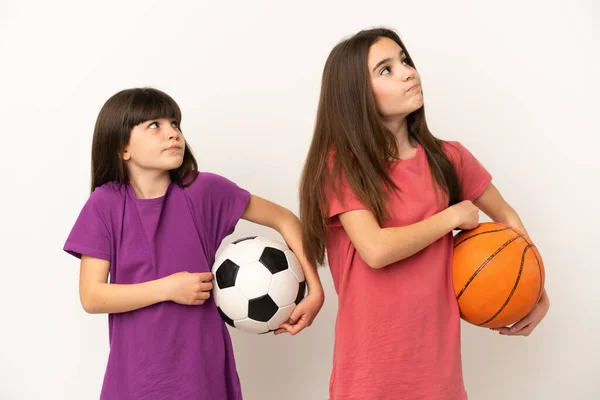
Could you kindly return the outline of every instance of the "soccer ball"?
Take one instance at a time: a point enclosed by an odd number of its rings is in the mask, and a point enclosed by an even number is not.
[[[221,316],[228,325],[243,331],[253,333],[267,333],[278,329],[281,323],[286,322],[296,306],[305,296],[306,284],[303,272],[297,259],[293,253],[285,244],[262,237],[246,237],[233,242],[217,253],[212,270],[214,275],[213,296]]]

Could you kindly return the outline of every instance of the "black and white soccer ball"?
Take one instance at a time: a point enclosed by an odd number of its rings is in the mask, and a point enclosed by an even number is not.
[[[285,244],[262,237],[247,237],[233,242],[218,252],[212,270],[214,275],[213,296],[222,318],[231,326],[243,331],[253,333],[266,333],[278,329],[281,323],[286,322],[297,304],[305,297],[306,291],[305,277],[298,261],[293,253]]]

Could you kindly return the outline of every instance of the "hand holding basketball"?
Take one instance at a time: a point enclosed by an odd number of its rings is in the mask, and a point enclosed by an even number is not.
[[[511,327],[490,328],[493,330],[498,332],[502,335],[515,336],[529,336],[546,315],[549,309],[550,303],[549,299],[546,293],[544,292],[540,300],[529,314]]]

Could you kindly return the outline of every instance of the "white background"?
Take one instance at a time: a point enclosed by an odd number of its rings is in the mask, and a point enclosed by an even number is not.
[[[0,325],[0,399],[95,399],[99,394],[108,352],[106,315],[86,315],[78,300],[78,262],[60,250],[89,192],[90,145],[95,118],[104,101],[123,88],[152,85],[172,95],[183,109],[183,129],[203,169],[221,174],[253,192],[298,212],[297,185],[312,133],[323,65],[330,50],[341,38],[365,28],[382,25],[398,30],[422,75],[430,129],[441,138],[459,140],[470,149],[493,174],[495,183],[520,215],[544,258],[552,310],[530,338],[501,337],[490,331],[463,324],[463,357],[465,381],[471,399],[600,399],[600,383],[598,231],[600,169],[596,160],[599,146],[600,39],[598,2],[592,1],[363,1],[250,1],[146,2],[1,2],[0,11],[1,236]],[[313,326],[295,338],[251,335],[232,331],[239,372],[246,400],[326,400],[332,355],[336,300],[328,269],[320,269],[327,300]],[[233,237],[257,233],[277,238],[275,233],[242,221]]]

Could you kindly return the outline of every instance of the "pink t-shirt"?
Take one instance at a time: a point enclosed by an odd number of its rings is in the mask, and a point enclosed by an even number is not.
[[[338,311],[336,324],[333,369],[330,380],[330,399],[397,400],[425,399],[430,400],[461,400],[467,398],[462,375],[460,344],[460,316],[453,289],[451,272],[453,243],[453,237],[450,233],[411,257],[379,269],[372,269],[362,260],[339,221],[339,214],[352,210],[365,209],[346,183],[343,189],[343,203],[333,195],[329,200],[330,224],[328,228],[327,245],[328,260],[338,298]],[[444,210],[447,206],[447,197],[439,190],[437,198],[424,149],[419,144],[415,158],[393,162],[391,169],[391,178],[401,190],[400,197],[389,196],[392,217],[382,222],[382,227],[396,227],[414,224]],[[473,200],[480,196],[491,182],[491,176],[466,148],[457,142],[444,142],[444,149],[457,170],[464,200]]]

